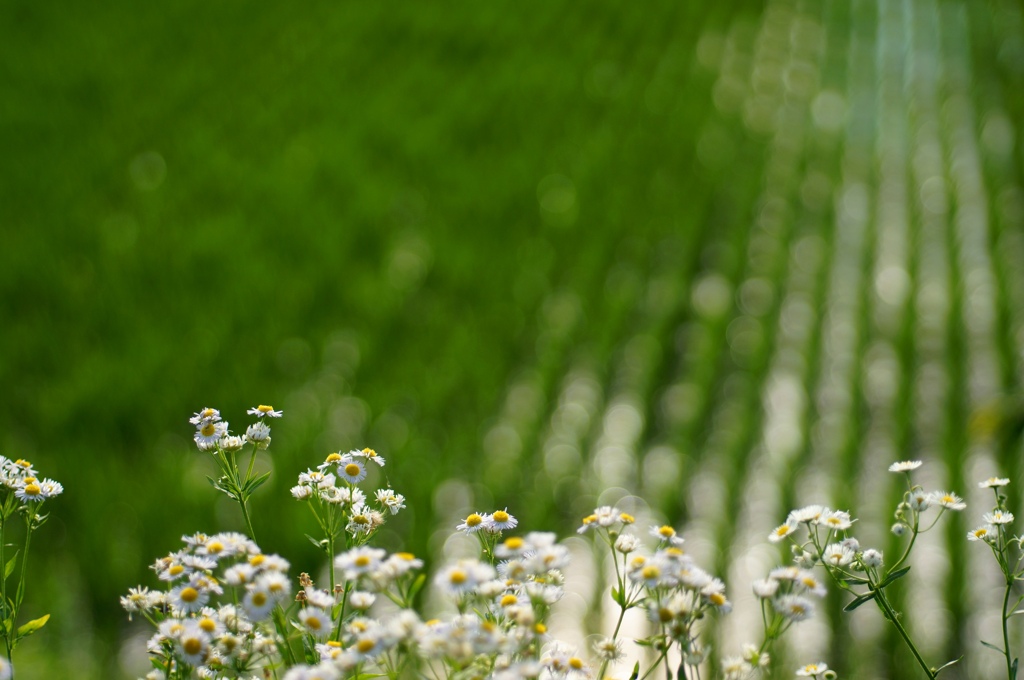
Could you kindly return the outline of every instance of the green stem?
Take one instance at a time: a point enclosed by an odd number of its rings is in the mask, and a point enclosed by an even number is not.
[[[1002,609],[1002,626],[1004,654],[1006,659],[1007,673],[1008,680],[1015,680],[1009,645],[1008,630],[1008,605],[1012,589],[1013,579],[1007,579]]]
[[[899,621],[896,613],[881,590],[876,590],[875,601],[892,623],[914,656],[918,663],[925,672],[928,678],[933,680],[935,676],[930,667],[924,660],[911,639],[909,634]]]
[[[246,501],[238,498],[239,505],[240,505],[244,520],[246,524],[249,536],[254,542],[256,541],[251,519],[248,512]]]

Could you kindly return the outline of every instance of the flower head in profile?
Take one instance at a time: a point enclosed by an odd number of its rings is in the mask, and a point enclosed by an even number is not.
[[[259,418],[269,417],[270,418],[281,418],[284,412],[276,410],[271,406],[265,405],[257,405],[259,406],[247,410],[247,414],[254,415]]]
[[[986,480],[979,483],[979,488],[998,488],[1006,486],[1011,482],[1008,478],[1003,478],[991,477]]]
[[[962,498],[951,492],[940,491],[936,491],[931,494],[931,499],[932,503],[939,505],[947,509],[957,511],[963,510],[967,507]]]
[[[462,523],[456,526],[456,530],[469,534],[488,528],[488,516],[484,514],[474,512],[469,515]]]
[[[198,426],[202,423],[207,422],[216,422],[221,420],[220,412],[217,409],[206,407],[193,415],[189,420],[190,424]]]
[[[894,463],[887,469],[891,472],[897,473],[904,472],[909,472],[918,468],[922,465],[922,461],[917,460],[915,461],[903,461]]]
[[[508,513],[506,509],[496,511],[489,516],[490,520],[488,530],[494,532],[511,529],[517,527],[518,521],[515,517]]]
[[[796,675],[799,677],[812,677],[816,678],[828,671],[828,666],[823,662],[817,662],[819,663],[814,663],[803,666],[796,671]]]

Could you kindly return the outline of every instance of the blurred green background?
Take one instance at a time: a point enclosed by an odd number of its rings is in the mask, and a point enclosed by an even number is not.
[[[240,517],[205,481],[214,468],[192,445],[188,416],[206,405],[220,408],[237,433],[245,429],[244,409],[263,402],[285,410],[263,467],[275,473],[252,503],[261,547],[290,557],[294,572],[317,569],[310,516],[287,495],[296,475],[333,450],[372,446],[388,458],[387,477],[410,505],[381,540],[436,555],[457,512],[508,505],[526,527],[571,530],[607,487],[641,495],[669,521],[703,536],[708,567],[727,574],[733,559],[798,502],[823,501],[854,508],[891,481],[875,473],[893,460],[919,456],[935,463],[935,482],[963,491],[998,469],[1019,481],[1018,403],[1024,306],[1022,147],[1016,127],[1024,114],[1024,24],[1015,2],[738,0],[715,3],[240,3],[43,3],[14,0],[0,6],[0,310],[0,454],[28,458],[67,488],[34,543],[26,617],[52,612],[51,624],[18,650],[19,677],[118,678],[138,671],[120,650],[130,628],[116,598],[130,586],[151,581],[147,565],[196,530],[241,529]],[[944,592],[928,642],[936,656],[977,648],[973,616],[992,593],[979,586],[956,586],[975,568],[960,539],[974,518],[949,523],[950,563],[924,580]],[[910,678],[890,637],[832,614],[816,643],[833,668]],[[855,649],[874,639],[888,651],[866,665]]]

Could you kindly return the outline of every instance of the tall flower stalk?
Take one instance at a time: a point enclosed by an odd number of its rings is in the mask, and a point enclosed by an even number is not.
[[[36,632],[46,624],[49,618],[48,613],[18,626],[17,623],[25,595],[28,570],[28,557],[32,534],[41,527],[49,516],[41,511],[45,501],[61,494],[64,490],[61,484],[49,478],[41,479],[30,462],[25,460],[12,461],[0,455],[0,539],[0,567],[4,568],[0,580],[0,634],[3,638],[7,662],[0,662],[0,680],[14,678],[13,663],[13,653],[20,641]],[[22,546],[10,556],[7,551],[11,525],[16,524],[19,514],[23,528]],[[8,582],[17,570],[17,584],[12,595]]]
[[[257,416],[257,421],[249,425],[244,436],[235,436],[230,434],[227,421],[222,420],[219,410],[207,407],[194,414],[189,422],[197,427],[193,440],[200,451],[212,452],[222,474],[218,479],[208,478],[211,484],[237,502],[240,507],[249,537],[255,540],[255,534],[248,508],[248,500],[256,490],[267,481],[271,473],[255,474],[255,460],[258,451],[267,449],[271,443],[270,430],[266,420],[282,417],[282,412],[274,410],[272,406],[260,405],[248,410],[247,414]],[[239,465],[239,457],[244,455],[246,447],[250,449],[244,476]]]

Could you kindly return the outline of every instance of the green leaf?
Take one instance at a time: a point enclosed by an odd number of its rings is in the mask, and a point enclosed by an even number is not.
[[[245,486],[244,491],[247,495],[250,494],[265,483],[270,478],[271,472],[267,472],[249,481]]]
[[[844,607],[844,611],[848,612],[852,611],[875,598],[875,592],[871,592],[860,595]]]
[[[640,667],[639,660],[635,665],[630,677],[629,680],[635,680],[639,677]]]
[[[9,560],[5,566],[4,573],[4,580],[10,577],[14,570],[16,565],[16,561],[18,556],[18,552],[16,552],[14,556]]]
[[[943,670],[952,666],[956,664],[963,659],[963,655],[958,658],[948,662],[942,666],[934,670],[933,677],[937,676]]]
[[[1005,655],[1007,653],[1003,649],[997,646],[992,644],[985,641],[979,641],[984,646],[996,651],[1001,654]]]
[[[426,574],[419,574],[410,587],[408,596],[410,601],[413,599],[425,583],[426,579]]]
[[[1018,667],[1018,663],[1019,659],[1018,658],[1014,658],[1011,669],[1012,671],[1011,680],[1016,680],[1017,676]]]
[[[43,616],[28,622],[17,629],[17,638],[27,637],[43,627],[47,622],[51,615],[47,614]]]
[[[841,579],[841,582],[847,585],[868,585],[869,581],[863,578],[851,576]]]
[[[909,572],[912,567],[908,566],[889,575],[876,589],[881,589],[886,587]]]
[[[317,539],[305,533],[306,538],[315,546],[319,549],[323,550],[326,544],[326,540]]]
[[[618,588],[613,586],[611,590],[611,596],[614,602],[624,607],[624,603],[621,597],[621,592]]]

